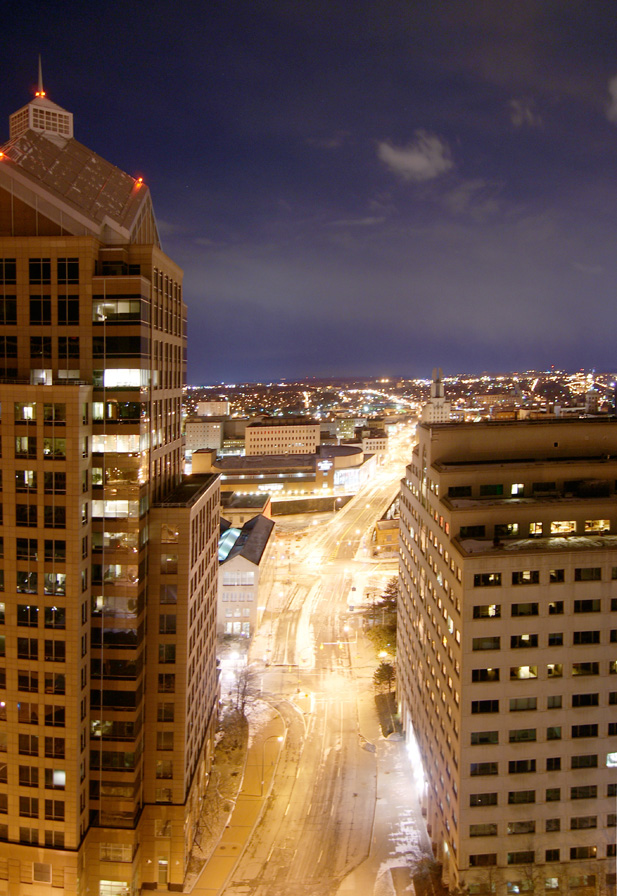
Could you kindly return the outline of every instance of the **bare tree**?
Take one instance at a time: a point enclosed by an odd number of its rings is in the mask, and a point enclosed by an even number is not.
[[[257,695],[256,683],[257,677],[257,671],[248,665],[238,671],[233,691],[236,712],[237,711],[243,718],[246,714],[246,707],[248,702]]]

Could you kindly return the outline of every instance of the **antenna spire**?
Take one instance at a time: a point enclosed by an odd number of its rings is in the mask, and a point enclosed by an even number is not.
[[[40,97],[44,97],[46,95],[43,87],[42,66],[41,56],[39,53],[38,58],[38,89],[36,92],[36,96]]]

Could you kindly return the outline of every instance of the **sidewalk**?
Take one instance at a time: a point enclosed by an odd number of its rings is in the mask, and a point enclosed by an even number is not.
[[[394,736],[390,740],[383,737],[376,708],[373,688],[369,676],[377,665],[372,647],[361,638],[352,654],[352,662],[358,678],[365,681],[366,686],[359,689],[358,698],[359,729],[366,739],[375,746],[377,765],[377,796],[370,854],[364,862],[346,876],[337,892],[337,896],[356,896],[359,892],[369,896],[401,896],[414,893],[412,876],[418,863],[424,858],[433,856],[423,817],[405,741]]]
[[[272,787],[284,742],[279,742],[278,737],[285,738],[286,729],[282,716],[273,714],[269,722],[258,730],[254,736],[249,729],[249,743],[242,783],[228,822],[218,843],[194,884],[185,891],[197,896],[216,896],[228,882],[262,814]]]

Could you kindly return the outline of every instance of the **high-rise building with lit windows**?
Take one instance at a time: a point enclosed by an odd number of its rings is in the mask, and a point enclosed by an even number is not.
[[[10,140],[0,147],[0,378],[1,492],[0,547],[0,895],[66,893],[123,896],[145,889],[182,887],[211,759],[218,691],[215,652],[219,483],[215,475],[182,482],[181,393],[185,378],[186,322],[181,269],[162,251],[148,187],[74,140],[72,115],[47,99],[40,83],[36,98],[10,117]]]
[[[397,641],[398,695],[404,728],[423,773],[423,806],[435,853],[449,886],[474,894],[574,893],[580,896],[615,893],[617,762],[617,420],[583,419],[573,421],[419,425],[417,444],[403,480],[400,501],[400,593]]]

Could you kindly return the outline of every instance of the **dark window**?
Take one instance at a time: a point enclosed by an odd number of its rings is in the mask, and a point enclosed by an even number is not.
[[[17,637],[17,653],[18,659],[37,660],[38,658],[38,641],[34,638],[27,638]]]
[[[65,630],[66,618],[66,611],[64,607],[51,606],[53,607],[44,607],[44,628]]]
[[[598,758],[596,754],[583,754],[581,755],[576,755],[572,756],[571,767],[573,769],[598,768]]]
[[[29,671],[18,670],[18,691],[34,693],[38,692],[38,673]]]
[[[563,633],[561,632],[557,633],[553,632],[554,633],[549,633],[548,638],[548,646],[563,646]]]
[[[79,298],[76,296],[58,296],[58,325],[79,325]]]
[[[52,355],[52,341],[51,336],[30,336],[30,357],[33,359],[51,359]]]
[[[46,539],[44,543],[44,557],[45,561],[65,561],[66,557],[66,540],[52,540]]]
[[[553,601],[548,604],[548,611],[549,615],[559,615],[563,614],[564,610],[564,605],[563,601]]]
[[[546,771],[557,771],[561,769],[561,757],[550,757],[546,759]]]
[[[451,497],[458,498],[471,497],[472,491],[470,484],[465,486],[450,486],[448,490],[448,496]]]
[[[503,484],[484,484],[480,486],[480,496],[483,497],[498,496],[502,496],[504,492]]]
[[[79,336],[71,336],[67,337],[61,336],[58,339],[58,352],[59,360],[68,359],[78,359],[80,356]]]
[[[481,762],[479,763],[471,763],[470,768],[470,776],[483,776],[498,775],[498,762]]]
[[[575,645],[600,644],[600,630],[595,630],[591,631],[575,631],[573,634],[573,644]]]
[[[522,711],[537,710],[537,697],[520,697],[518,698],[511,698],[509,704],[509,709],[511,712],[518,711]]]
[[[508,795],[508,803],[512,804],[535,803],[535,790],[523,790],[521,791],[511,791]]]
[[[48,528],[66,528],[66,508],[63,506],[46,506],[44,508],[44,525]]]
[[[574,800],[577,799],[592,799],[597,798],[597,785],[583,785],[571,787],[570,794],[570,799]]]
[[[551,569],[549,573],[549,583],[563,583],[565,580],[565,569]]]
[[[599,662],[581,662],[581,663],[572,663],[572,676],[599,675]]]
[[[45,640],[44,645],[45,661],[65,662],[65,642],[63,641]]]
[[[0,357],[5,358],[17,358],[18,347],[17,346],[17,336],[0,336]]]
[[[536,772],[536,759],[522,759],[520,760],[513,760],[508,762],[508,770],[509,774],[528,773]]]
[[[5,259],[0,259],[0,284],[16,284],[16,258],[7,258]]]
[[[574,600],[574,613],[582,613],[601,612],[601,603],[600,599],[587,599],[583,600]]]
[[[478,701],[472,701],[471,708],[472,714],[497,713],[499,712],[499,700],[480,700]]]
[[[545,862],[558,862],[560,859],[560,848],[553,848],[545,850]]]
[[[574,575],[574,581],[601,581],[601,568],[584,567],[586,568],[575,568]]]
[[[534,850],[527,850],[507,853],[507,864],[511,865],[514,864],[533,864],[535,860],[535,854]]]
[[[512,635],[510,641],[510,647],[513,649],[531,647],[538,647],[538,634],[523,634],[521,635]]]
[[[29,308],[30,310],[30,325],[42,325],[51,326],[51,298],[48,296],[30,296]]]
[[[29,261],[29,280],[30,284],[51,284],[51,263],[49,258],[31,258]]]
[[[39,610],[38,606],[17,604],[17,625],[23,627],[32,627],[36,628],[38,625],[38,616]]]
[[[474,587],[501,586],[501,573],[497,572],[492,573],[484,573],[474,574]]]
[[[19,527],[37,527],[37,504],[15,504],[16,524]]]
[[[512,572],[512,585],[539,584],[539,570],[523,570]]]
[[[461,526],[459,534],[460,538],[485,538],[485,526],[481,525],[476,525],[474,526]]]
[[[63,471],[45,471],[44,476],[44,492],[47,494],[66,494],[66,473]]]
[[[17,323],[16,304],[16,296],[12,295],[0,296],[0,324],[7,325],[14,325]]]
[[[539,603],[516,603],[511,605],[511,615],[514,617],[535,616],[539,615]]]
[[[576,694],[572,696],[572,704],[573,708],[595,706],[599,705],[599,693],[588,693],[586,694]]]
[[[476,854],[469,856],[469,863],[470,867],[477,867],[492,866],[497,864],[497,854]]]
[[[498,796],[496,792],[494,793],[486,793],[470,794],[470,806],[474,807],[489,806],[493,806],[498,804]]]
[[[57,282],[59,283],[79,284],[79,258],[57,258]]]
[[[485,731],[481,732],[471,732],[471,744],[476,745],[497,744],[499,741],[498,731]]]
[[[476,669],[472,670],[472,682],[498,682],[500,678],[500,672],[499,668],[485,668],[481,669]]]
[[[546,802],[559,801],[561,800],[560,788],[550,788],[546,790]]]
[[[472,639],[472,648],[474,651],[491,650],[496,650],[500,649],[500,639],[499,635],[494,637],[481,637]]]
[[[525,728],[523,729],[514,729],[509,731],[509,743],[532,742],[536,741],[536,728]]]

